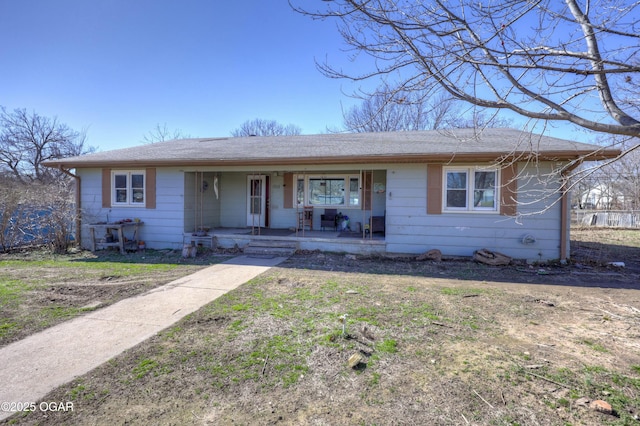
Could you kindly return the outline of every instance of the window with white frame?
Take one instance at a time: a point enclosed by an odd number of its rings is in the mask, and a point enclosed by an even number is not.
[[[136,206],[145,204],[145,171],[112,171],[112,204],[115,205],[128,206],[126,205]]]
[[[297,198],[298,204],[333,207],[333,206],[358,207],[361,199],[360,190],[360,179],[358,175],[332,175],[312,176],[298,176],[297,181]]]
[[[498,208],[497,200],[498,200],[497,188],[498,176],[498,171],[494,169],[480,169],[473,167],[449,167],[444,169],[445,178],[443,207],[447,211],[476,211],[495,212]]]

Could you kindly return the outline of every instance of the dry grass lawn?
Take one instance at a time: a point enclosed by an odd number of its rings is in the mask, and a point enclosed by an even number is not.
[[[575,260],[566,266],[517,264],[507,267],[491,267],[466,261],[418,262],[412,259],[352,259],[341,254],[300,253],[193,314],[158,335],[46,396],[45,401],[74,401],[74,412],[36,413],[15,416],[6,423],[52,425],[122,424],[283,425],[355,425],[392,424],[425,425],[636,425],[640,409],[640,279],[637,268],[640,250],[640,231],[574,232]],[[611,404],[613,413],[601,413],[589,407],[595,399]],[[609,261],[626,261],[627,269],[606,266]],[[354,355],[361,359],[353,368],[348,364]]]

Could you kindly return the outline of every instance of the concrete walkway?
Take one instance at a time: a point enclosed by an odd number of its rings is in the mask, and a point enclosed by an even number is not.
[[[14,413],[1,410],[7,402],[36,403],[52,390],[89,371],[170,326],[185,316],[283,261],[286,257],[278,257],[270,259],[239,256],[222,263],[214,265],[138,296],[126,299],[104,308],[50,328],[0,349],[0,405],[0,421]]]

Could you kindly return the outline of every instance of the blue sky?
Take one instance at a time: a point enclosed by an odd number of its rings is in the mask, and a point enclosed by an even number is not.
[[[342,109],[356,103],[342,92],[352,93],[355,86],[348,82],[328,79],[315,69],[314,59],[344,61],[347,57],[340,51],[342,43],[333,23],[314,21],[292,11],[286,1],[114,0],[95,1],[77,0],[0,0],[0,104],[10,109],[22,108],[59,119],[75,129],[87,129],[89,144],[104,150],[140,144],[144,136],[158,124],[195,136],[226,136],[246,120],[260,118],[295,124],[308,134],[321,133],[342,125]]]
[[[158,124],[194,137],[227,136],[247,119],[262,118],[299,126],[305,134],[322,133],[342,126],[342,111],[358,102],[349,96],[358,86],[348,81],[327,79],[316,69],[314,59],[340,66],[349,60],[334,22],[313,21],[292,11],[286,1],[244,0],[231,1],[199,0],[101,0],[0,0],[0,104],[10,109],[21,108],[58,119],[76,130],[87,129],[88,144],[103,150],[139,145],[147,134]],[[557,136],[584,139],[572,132]]]

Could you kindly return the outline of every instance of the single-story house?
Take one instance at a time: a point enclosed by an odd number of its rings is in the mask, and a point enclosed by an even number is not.
[[[619,152],[597,146],[528,133],[512,129],[461,129],[434,131],[306,135],[295,136],[196,138],[175,140],[55,160],[47,163],[77,177],[77,199],[82,225],[81,241],[85,248],[110,242],[108,224],[123,223],[123,240],[144,240],[147,248],[183,248],[185,244],[209,243],[222,247],[245,246],[257,238],[293,242],[297,248],[360,253],[387,253],[418,254],[437,247],[444,255],[471,256],[475,250],[485,248],[520,259],[537,260],[566,259],[569,255],[569,197],[565,185],[566,172],[583,160],[597,160],[615,157]],[[137,235],[126,235],[136,227]]]

